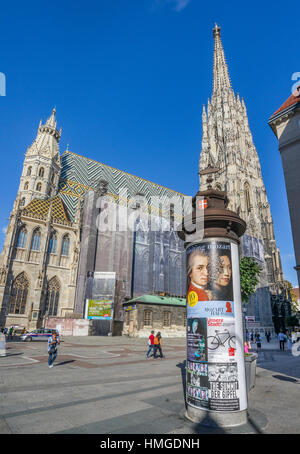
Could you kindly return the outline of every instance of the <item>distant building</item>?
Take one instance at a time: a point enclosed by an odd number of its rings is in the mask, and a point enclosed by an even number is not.
[[[123,329],[123,334],[133,337],[148,337],[151,331],[154,330],[155,334],[159,331],[163,333],[163,337],[185,337],[186,333],[186,298],[181,298],[169,297],[157,295],[143,295],[124,303],[125,315]]]
[[[269,119],[269,123],[279,142],[279,150],[281,155],[288,201],[296,261],[296,268],[298,279],[298,286],[300,282],[300,191],[300,84],[295,91]]]

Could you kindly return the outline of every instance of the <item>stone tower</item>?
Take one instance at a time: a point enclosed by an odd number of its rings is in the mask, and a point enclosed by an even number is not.
[[[59,132],[56,127],[57,123],[55,117],[56,111],[54,108],[52,113],[44,125],[40,122],[36,139],[27,150],[25,156],[22,175],[21,176],[19,190],[20,202],[20,206],[26,206],[33,198],[44,199],[56,195],[58,188],[58,182],[61,170],[61,164],[59,150],[59,142],[61,135],[61,129]]]
[[[40,122],[36,139],[27,150],[24,161],[19,190],[11,212],[10,219],[0,259],[0,326],[18,325],[30,330],[44,326],[49,317],[61,317],[74,312],[74,308],[79,254],[80,250],[81,207],[81,201],[78,197],[76,213],[72,220],[58,190],[58,183],[61,171],[61,158],[59,152],[59,143],[61,132],[56,129],[55,110],[53,108],[52,114],[44,125]]]
[[[235,95],[232,88],[221,39],[221,28],[216,25],[213,30],[214,42],[213,83],[213,90],[211,100],[208,100],[207,111],[203,105],[202,121],[203,125],[202,147],[199,164],[200,186],[201,191],[206,188],[207,169],[214,168],[214,188],[227,192],[230,201],[228,208],[238,213],[247,222],[247,229],[242,241],[242,255],[253,256],[259,260],[263,270],[261,274],[259,287],[265,289],[283,280],[283,276],[279,250],[276,245],[273,228],[273,222],[262,176],[258,154],[254,144],[248,121],[246,107],[243,99]]]

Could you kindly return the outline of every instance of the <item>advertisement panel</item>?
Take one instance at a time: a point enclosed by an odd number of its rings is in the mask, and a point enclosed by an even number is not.
[[[86,318],[89,319],[100,319],[111,320],[112,316],[112,300],[96,300],[88,299],[86,307],[87,307],[87,311]]]
[[[237,308],[234,301],[233,268],[232,246],[230,242],[213,240],[205,240],[200,243],[187,248],[187,393],[186,398],[189,405],[201,409],[220,411],[239,411],[245,408],[244,391],[242,401],[239,380],[243,376],[238,366],[243,351],[241,343],[237,341]],[[238,254],[237,247],[234,254]],[[236,271],[236,257],[234,261]]]
[[[115,291],[116,273],[114,272],[95,272],[92,281],[92,287],[91,289],[92,299],[87,299],[85,309],[85,319],[106,320],[113,320],[113,307]]]

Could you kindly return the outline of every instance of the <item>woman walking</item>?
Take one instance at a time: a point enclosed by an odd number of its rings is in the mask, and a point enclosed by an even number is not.
[[[49,357],[48,362],[49,368],[52,368],[53,367],[53,363],[56,358],[57,354],[57,349],[59,344],[59,340],[58,336],[56,332],[53,332],[51,337],[49,337],[48,342],[48,351]]]
[[[162,358],[164,357],[162,351],[162,345],[161,334],[162,333],[158,332],[155,337],[154,340],[155,351],[154,354],[154,358],[157,358],[157,352],[159,349],[160,354],[160,358]]]

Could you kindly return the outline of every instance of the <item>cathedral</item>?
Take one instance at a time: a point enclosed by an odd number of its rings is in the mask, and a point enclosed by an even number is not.
[[[255,294],[251,295],[250,301],[244,308],[244,312],[248,315],[254,316],[256,321],[253,327],[261,326],[267,329],[272,328],[272,311],[276,317],[277,310],[276,303],[278,294],[282,295],[282,291],[286,286],[283,275],[279,250],[276,245],[270,208],[262,176],[258,154],[254,144],[248,121],[246,107],[244,101],[233,91],[221,39],[221,29],[216,24],[213,30],[214,42],[213,75],[213,87],[211,100],[208,100],[207,109],[203,105],[202,121],[203,125],[202,144],[199,165],[200,186],[201,190],[205,189],[207,173],[211,168],[214,178],[214,187],[222,191],[226,191],[229,199],[228,209],[235,211],[247,222],[247,229],[241,240],[241,255],[255,258],[262,270],[258,287]]]
[[[176,223],[180,221],[181,210],[177,202],[188,205],[190,197],[144,179],[76,154],[67,150],[60,156],[59,147],[61,132],[57,127],[55,108],[44,125],[40,121],[36,138],[31,146],[26,151],[19,189],[11,214],[0,262],[0,301],[1,315],[0,326],[20,326],[30,330],[50,325],[51,319],[59,320],[60,327],[64,320],[83,319],[86,307],[86,301],[99,299],[99,279],[109,271],[115,274],[114,315],[114,321],[122,323],[124,318],[123,303],[139,296],[147,306],[145,318],[137,324],[147,324],[159,303],[162,317],[157,321],[157,329],[164,325],[165,331],[178,328],[178,315],[173,306],[182,305],[182,299],[185,295],[185,250],[174,229]],[[134,219],[134,229],[101,230],[97,222],[107,211],[112,210],[120,223],[123,205],[127,208],[127,217]],[[104,320],[98,326],[98,334],[108,334],[112,325]],[[185,318],[180,306],[180,332],[184,331]],[[167,229],[162,229],[161,219],[167,223]],[[158,228],[150,230],[155,222]],[[152,295],[160,295],[160,299],[155,299]],[[146,218],[146,225],[141,225]]]
[[[61,155],[59,149],[61,130],[57,129],[55,108],[44,125],[40,122],[35,140],[26,151],[18,193],[12,210],[0,261],[0,326],[18,325],[30,330],[44,326],[51,318],[57,320],[84,319],[87,302],[99,298],[97,279],[108,273],[114,273],[114,321],[124,324],[125,333],[153,329],[164,329],[164,333],[185,335],[186,320],[182,302],[186,292],[186,263],[184,246],[177,236],[175,226],[181,221],[184,207],[186,214],[191,206],[191,197],[67,150]],[[205,189],[207,173],[212,172],[214,176],[214,187],[229,194],[229,209],[237,212],[247,223],[247,230],[241,241],[241,255],[255,257],[262,269],[259,286],[244,312],[255,317],[255,328],[272,329],[272,306],[277,304],[277,294],[284,283],[279,251],[275,240],[271,213],[261,173],[259,158],[250,131],[245,104],[233,91],[221,41],[220,28],[216,25],[213,31],[214,40],[213,91],[206,110],[203,106],[203,131],[199,170],[201,190]],[[128,209],[126,216],[134,219],[135,229],[100,230],[97,222],[109,210],[114,211],[118,226],[121,222],[124,203]],[[144,228],[143,213],[148,215],[146,224],[157,225],[158,229]],[[107,334],[112,327],[102,322],[101,334]],[[163,219],[169,229],[161,229]],[[131,302],[139,302],[139,312]],[[156,198],[160,200],[162,207],[155,204]]]

